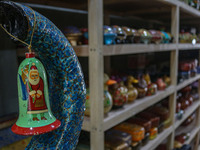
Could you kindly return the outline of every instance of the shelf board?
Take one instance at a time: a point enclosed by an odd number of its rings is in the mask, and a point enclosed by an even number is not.
[[[171,51],[176,50],[177,47],[176,44],[119,44],[115,45],[104,45],[103,48],[103,55],[106,56],[120,55],[131,54],[145,53],[154,52],[158,52]],[[80,46],[75,46],[73,47],[75,51],[77,56],[84,57],[88,57],[89,55],[89,46],[87,45],[78,45]],[[178,44],[178,49],[181,50],[187,50],[196,49],[200,49],[200,44],[194,44],[196,45],[190,44]],[[19,48],[21,49],[17,49],[17,55],[20,56],[24,56],[25,49],[23,48]]]
[[[190,134],[191,134],[189,139],[184,143],[186,144],[190,144],[200,130],[200,127],[195,127]]]
[[[127,119],[143,110],[156,103],[168,96],[174,92],[174,86],[170,86],[170,87],[163,91],[158,91],[158,93],[157,94],[152,96],[148,96],[144,98],[136,100],[133,103],[127,104],[122,108],[117,110],[113,110],[107,114],[107,115],[104,119],[104,131],[111,128],[121,122],[122,122]]]
[[[118,44],[116,45],[104,45],[103,48],[103,55],[106,56],[118,55],[133,54],[143,53],[156,52],[171,51],[176,50],[177,47],[176,44]],[[89,46],[87,45],[81,45],[77,46],[73,46],[74,51],[75,51],[77,56],[84,57],[88,57],[89,55]],[[24,56],[25,48],[21,48],[17,49],[17,55],[20,56]]]
[[[180,43],[182,44],[178,44],[178,49],[181,50],[191,50],[200,49],[200,44],[192,44],[188,43],[184,44]]]
[[[143,53],[154,52],[158,52],[169,51],[176,50],[177,47],[176,44],[117,44],[115,45],[104,45],[104,50],[103,52],[104,56],[120,55],[125,54],[132,54]]]
[[[82,130],[87,131],[89,132],[90,130],[90,118],[85,116],[84,115],[83,125],[82,126]]]
[[[191,15],[198,17],[200,17],[200,11],[190,6],[185,3],[178,0],[158,0],[161,2],[167,3],[167,4],[175,6],[179,6],[182,11]]]
[[[75,51],[77,56],[88,57],[89,55],[89,46],[87,45],[81,45],[79,46],[73,46],[74,51]]]
[[[152,52],[156,52],[171,51],[176,50],[177,47],[176,44],[118,44],[114,45],[104,45],[103,48],[103,55],[106,56],[118,55],[131,54],[145,53]],[[81,56],[84,57],[89,56],[89,51],[88,53],[89,46],[87,45],[84,45],[80,46],[75,46],[73,47],[77,55],[77,56]]]
[[[190,78],[187,80],[183,81],[183,82],[178,84],[176,90],[177,88],[177,91],[192,83],[199,79],[200,79],[200,75],[199,74],[194,77]]]
[[[175,125],[175,129],[177,129],[185,120],[187,118],[200,106],[200,101],[199,100],[195,102],[191,105],[193,106],[188,107],[185,112],[182,119],[180,120],[176,120]]]
[[[171,125],[170,127],[166,129],[162,132],[159,134],[158,135],[154,140],[150,140],[145,146],[141,147],[141,150],[153,150],[154,149],[161,143],[172,133],[173,128]]]
[[[186,43],[188,44],[178,44],[178,46],[175,44],[126,44],[108,45],[104,45],[103,48],[103,55],[106,56],[119,55],[132,54],[145,53],[154,52],[158,52],[171,51],[176,50],[177,47],[180,50],[187,50],[196,49],[200,49],[200,44],[192,44]],[[89,56],[88,47],[89,49],[88,45],[83,45],[81,46],[77,46],[73,47],[78,57],[79,56],[85,57]]]
[[[156,95],[151,96],[147,96],[144,98],[135,100],[133,103],[128,104],[124,105],[124,107],[120,109],[110,111],[105,117],[104,120],[104,131],[105,131],[120,123],[143,110],[156,103],[168,96],[172,94],[175,90],[175,87],[173,86],[171,86],[166,89],[167,90],[162,91],[158,91]],[[86,131],[90,131],[90,121],[89,117],[85,117],[84,120],[82,129]]]

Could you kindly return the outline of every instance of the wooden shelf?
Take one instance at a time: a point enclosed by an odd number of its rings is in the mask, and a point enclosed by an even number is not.
[[[199,17],[200,17],[200,11],[190,6],[185,3],[178,0],[158,0],[165,3],[166,3],[170,5],[177,6],[179,6],[182,11],[194,16]]]
[[[190,134],[191,134],[189,139],[184,143],[186,144],[190,144],[197,134],[199,131],[200,133],[200,127],[195,127]]]
[[[133,54],[143,53],[156,52],[171,51],[176,50],[176,44],[118,44],[114,45],[104,45],[103,48],[103,55],[106,56],[118,55]],[[86,45],[82,45],[84,46],[75,46],[74,49],[78,57],[79,56],[85,57],[89,55],[88,50],[88,46]]]
[[[175,129],[177,129],[185,120],[186,119],[200,106],[200,101],[199,100],[195,102],[192,104],[193,105],[186,109],[186,110],[184,114],[182,119],[180,120],[176,120],[175,123]]]
[[[158,91],[158,93],[157,94],[152,96],[148,96],[142,99],[139,99],[134,102],[130,104],[126,104],[123,108],[115,110],[113,110],[106,115],[104,119],[104,131],[109,129],[121,122],[136,114],[141,111],[158,102],[164,98],[168,96],[174,92],[175,88],[174,86],[171,86],[164,91]],[[197,101],[185,111],[183,118],[181,120],[177,120],[175,124],[175,128],[176,128],[190,115],[200,106],[200,102],[198,101]],[[200,79],[200,75],[197,75],[197,76],[185,81],[177,86],[177,90],[179,90],[188,85],[199,79]],[[90,118],[85,116],[84,118],[83,125],[82,129],[85,131],[90,131]]]
[[[158,91],[156,95],[150,96],[145,97],[145,98],[135,100],[135,102],[128,104],[126,104],[123,108],[115,110],[110,111],[105,117],[104,120],[104,131],[105,131],[122,122],[132,116],[136,114],[154,104],[158,102],[171,94],[175,91],[175,87],[173,86],[171,86],[166,89],[167,90],[162,91]],[[87,117],[85,117],[82,129],[86,131],[90,131],[90,119]]]
[[[172,133],[173,128],[171,125],[170,127],[166,129],[162,132],[159,134],[158,135],[154,140],[150,140],[148,144],[142,147],[141,150],[153,150],[154,149],[161,143]]]
[[[180,90],[186,86],[194,82],[199,79],[200,79],[200,75],[199,74],[197,75],[196,76],[184,81],[183,82],[178,84],[176,89],[178,90],[176,91]]]
[[[191,50],[200,49],[200,44],[192,44],[186,43],[188,44],[179,44],[178,47],[179,50]]]
[[[154,52],[158,52],[173,51],[177,48],[180,50],[191,50],[200,49],[200,44],[178,44],[178,46],[175,44],[118,44],[116,45],[104,45],[103,48],[103,55],[106,56],[120,55],[131,54],[145,53]],[[75,46],[74,49],[77,55],[78,56],[87,57],[89,54],[88,49],[88,45],[83,45],[81,46]]]
[[[87,131],[89,132],[90,130],[90,118],[85,116],[84,115],[83,125],[82,126],[82,130]]]
[[[107,117],[104,118],[104,130],[106,130],[110,128],[127,119],[143,110],[156,103],[168,96],[174,92],[174,86],[170,86],[170,87],[163,91],[157,91],[159,92],[155,95],[151,96],[144,97],[146,98],[139,99],[134,102],[130,104],[126,104],[122,109],[114,110],[108,113]]]
[[[103,55],[106,56],[120,55],[131,54],[145,53],[154,52],[159,52],[172,51],[176,50],[177,47],[176,44],[120,44],[116,45],[104,45],[103,48]],[[82,57],[88,57],[89,55],[89,49],[88,45],[82,45],[78,46],[75,46],[73,47],[75,51],[77,56]],[[191,50],[200,49],[200,44],[194,44],[196,45],[190,44],[178,44],[178,49],[181,50],[186,50],[190,49]],[[19,49],[17,49],[17,55],[20,56],[24,56],[25,49],[21,48]]]
[[[103,52],[104,56],[120,55],[125,54],[134,54],[141,53],[158,52],[169,51],[176,50],[176,44],[119,44],[117,45],[104,45],[104,50]]]
[[[76,53],[77,56],[86,57],[90,56],[89,55],[89,49],[88,45],[82,45],[78,46],[74,46],[73,48]]]

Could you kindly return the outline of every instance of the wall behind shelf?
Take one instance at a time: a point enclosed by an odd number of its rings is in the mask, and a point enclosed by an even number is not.
[[[86,29],[88,25],[88,18],[87,14],[74,13],[70,12],[65,12],[53,10],[44,9],[34,8],[33,9],[37,11],[46,17],[54,23],[58,28],[62,30],[63,29],[67,26],[75,26],[79,28],[85,27]]]
[[[17,88],[17,58],[15,48],[16,47],[14,43],[10,39],[8,35],[6,35],[1,29],[0,34],[0,71],[1,69],[0,78],[0,116],[6,115],[12,113],[18,112],[18,107]]]
[[[158,30],[164,27],[167,30],[165,31],[170,31],[170,21],[169,24],[163,23],[158,21],[148,20],[144,20],[144,19],[132,16],[133,17],[122,17],[114,16],[110,16],[110,25],[129,26],[127,27],[129,27],[137,29],[142,29],[140,28],[149,29],[156,29]]]

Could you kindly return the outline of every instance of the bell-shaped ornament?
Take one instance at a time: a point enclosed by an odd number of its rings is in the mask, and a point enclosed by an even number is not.
[[[24,135],[36,135],[41,134],[52,131],[60,126],[61,122],[54,117],[51,111],[49,101],[48,86],[46,73],[44,67],[41,62],[37,59],[35,58],[35,54],[33,53],[26,53],[26,59],[20,64],[18,72],[18,88],[19,110],[19,116],[17,121],[12,127],[12,131],[17,134]]]

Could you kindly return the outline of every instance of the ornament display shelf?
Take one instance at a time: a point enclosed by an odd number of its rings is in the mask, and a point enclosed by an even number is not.
[[[9,127],[15,123],[17,119],[18,114],[17,113],[13,113],[5,116],[2,116],[0,119],[0,130],[2,130]]]
[[[200,105],[200,100],[196,101],[191,105],[193,106],[191,106],[186,109],[184,114],[183,115],[182,119],[180,120],[176,120],[175,123],[175,129],[177,129],[185,120],[186,119],[194,112],[195,112],[195,111]]]
[[[141,150],[153,150],[154,149],[167,138],[168,138],[168,136],[172,133],[173,129],[173,126],[169,126],[171,127],[166,128],[163,132],[159,133],[157,137],[154,139],[149,141],[148,144],[144,145],[146,146],[141,147]]]
[[[177,6],[180,7],[181,10],[185,12],[190,14],[191,15],[195,16],[200,17],[200,13],[199,10],[196,9],[186,4],[185,3],[178,0],[159,0],[165,3],[169,4],[173,6]]]
[[[159,92],[155,95],[151,96],[147,96],[147,97],[135,100],[135,102],[126,104],[123,108],[110,111],[107,115],[104,116],[103,130],[105,131],[111,128],[121,122],[127,119],[143,110],[156,103],[160,101],[170,95],[176,90],[177,91],[194,82],[200,79],[200,75],[195,76],[181,83],[175,88],[175,86],[171,86],[166,89],[167,90],[161,91],[157,91]],[[200,100],[196,101],[186,110],[182,119],[175,122],[175,129],[190,115],[200,106]],[[90,131],[90,118],[85,116],[84,118],[83,125],[82,129],[86,131]]]
[[[90,79],[89,79],[91,91],[90,92],[90,99],[94,100],[91,106],[91,118],[84,117],[83,126],[83,130],[90,131],[91,138],[91,150],[104,150],[104,131],[125,120],[137,113],[160,101],[169,95],[170,107],[170,119],[173,121],[170,127],[159,134],[157,138],[149,142],[148,144],[141,148],[141,150],[152,150],[167,138],[168,140],[168,150],[172,150],[174,143],[175,126],[177,127],[182,123],[178,122],[175,122],[176,92],[182,88],[195,81],[200,79],[200,74],[177,85],[178,61],[179,51],[184,50],[200,50],[200,44],[182,44],[178,42],[179,34],[179,27],[181,23],[196,25],[200,23],[200,11],[197,10],[177,0],[152,0],[154,1],[144,0],[137,1],[131,0],[89,0],[87,5],[87,0],[78,0],[72,3],[70,0],[66,0],[64,6],[64,1],[60,0],[43,1],[35,0],[28,1],[31,2],[40,4],[38,5],[28,5],[33,7],[33,8],[54,10],[64,12],[88,14],[89,45],[85,45],[75,46],[74,48],[78,56],[89,57],[89,73]],[[102,88],[104,65],[103,56],[107,56],[142,53],[157,52],[166,52],[167,50],[170,54],[170,76],[172,80],[172,85],[165,91],[159,91],[156,95],[145,98],[126,105],[121,109],[109,112],[107,116],[103,116],[103,102],[101,98],[103,95],[103,86]],[[176,43],[168,44],[147,44],[149,45],[140,44],[103,45],[103,17],[111,15],[117,15],[122,18],[126,18],[135,16],[143,21],[149,21],[152,23],[157,23],[163,25],[171,26],[171,32],[174,37]],[[200,111],[199,101],[197,106],[192,105],[183,116],[187,116],[195,110]],[[197,132],[193,139],[198,140],[199,132]],[[17,0],[20,2],[28,2],[23,0]],[[126,11],[119,8],[124,7]],[[20,54],[20,48],[17,52]],[[107,19],[109,24],[109,16]],[[187,20],[189,15],[190,20]],[[194,149],[197,150],[197,145]],[[69,7],[69,9],[63,7]],[[48,4],[49,6],[43,5]]]
[[[8,121],[1,123],[0,124],[0,130],[7,128],[11,126],[15,123],[17,119],[9,121]]]
[[[103,55],[106,56],[118,55],[131,54],[143,53],[156,52],[173,51],[177,49],[177,48],[180,50],[184,50],[188,49],[192,50],[198,49],[200,48],[200,44],[163,44],[119,44],[115,45],[104,45],[103,48]],[[87,45],[84,45],[80,46],[75,46],[74,48],[76,52],[77,55],[80,56],[84,57],[89,56],[89,48]]]
[[[104,45],[103,48],[103,55],[106,56],[118,55],[127,54],[148,53],[146,52],[156,52],[171,51],[176,49],[176,44],[117,44],[115,45]],[[78,46],[74,47],[75,50],[78,56],[88,56],[89,52],[89,47],[86,45],[82,45],[84,46]]]
[[[198,118],[199,113],[200,112],[196,111],[195,112],[197,116],[196,119],[193,120],[189,125],[185,126],[180,126],[180,127],[175,129],[176,131],[176,135],[179,135],[183,133],[188,133],[190,134],[189,139],[186,140],[184,144],[191,144],[194,139],[199,137],[198,136],[198,135],[200,131],[200,127],[198,121],[199,121]],[[198,145],[197,143],[196,147]],[[197,150],[196,148],[195,150]]]
[[[199,43],[195,44],[181,43],[182,44],[178,44],[178,49],[182,51],[183,50],[191,50],[200,49],[200,44]]]
[[[199,74],[194,77],[190,78],[187,80],[183,81],[183,82],[178,84],[176,90],[177,88],[177,91],[192,83],[195,82],[195,81],[200,79],[200,74]]]
[[[181,50],[196,50],[200,49],[200,44],[118,44],[116,45],[104,45],[103,48],[103,55],[106,56],[118,55],[133,54],[143,53],[156,52],[175,51],[176,49]],[[89,55],[89,46],[87,45],[78,45],[80,46],[75,46],[73,47],[78,57],[88,57]],[[17,55],[20,56],[24,56],[24,52],[27,51],[23,48],[19,48],[18,50],[17,48]]]
[[[190,135],[191,134],[189,138],[185,143],[186,144],[190,144],[195,137],[200,131],[200,127],[196,127],[191,131]]]
[[[174,92],[175,88],[174,86],[171,86],[166,89],[166,90],[156,92],[158,93],[152,96],[147,96],[143,98],[135,100],[133,103],[127,103],[127,104],[123,106],[123,108],[110,111],[109,113],[105,115],[103,123],[103,130],[105,131],[120,123],[143,110],[156,103],[170,95]],[[88,131],[88,127],[87,126],[90,119],[87,117],[86,116],[83,124],[83,128],[81,129]]]

